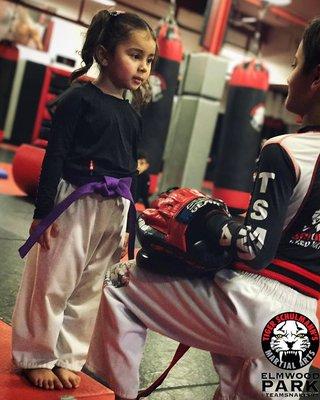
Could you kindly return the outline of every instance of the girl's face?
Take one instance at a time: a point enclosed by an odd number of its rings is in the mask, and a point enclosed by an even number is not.
[[[313,80],[313,74],[309,73],[307,74],[303,72],[304,58],[303,47],[301,42],[297,50],[292,66],[292,71],[287,80],[288,84],[288,93],[285,104],[288,111],[292,112],[301,116],[303,116],[311,109],[313,102],[313,92],[311,88]]]
[[[154,60],[156,48],[156,44],[150,33],[144,30],[139,30],[131,33],[130,37],[127,41],[119,43],[115,50],[114,54],[108,57],[108,63],[105,71],[115,87],[122,89],[137,90],[149,77],[153,60]]]

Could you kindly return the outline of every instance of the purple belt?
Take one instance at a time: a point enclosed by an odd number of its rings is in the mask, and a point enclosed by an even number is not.
[[[61,202],[55,206],[55,208],[44,218],[41,221],[33,233],[29,237],[25,243],[19,249],[20,258],[24,258],[31,248],[37,241],[44,231],[76,200],[85,195],[97,193],[107,198],[122,197],[130,201],[129,218],[129,229],[130,227],[129,237],[128,254],[130,259],[134,259],[135,225],[136,213],[134,203],[130,189],[132,178],[128,177],[118,179],[113,177],[103,176],[104,180],[99,182],[90,182],[79,187]]]

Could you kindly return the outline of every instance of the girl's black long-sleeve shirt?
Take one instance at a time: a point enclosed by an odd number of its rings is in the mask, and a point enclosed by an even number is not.
[[[97,87],[91,83],[87,83],[82,86],[71,89],[65,94],[59,103],[55,112],[52,123],[52,129],[41,171],[34,217],[40,219],[46,216],[53,208],[58,184],[61,178],[71,181],[75,177],[83,183],[99,179],[103,176],[112,176],[118,178],[129,176],[135,176],[137,165],[137,151],[138,143],[141,137],[141,118],[127,101],[104,93]]]

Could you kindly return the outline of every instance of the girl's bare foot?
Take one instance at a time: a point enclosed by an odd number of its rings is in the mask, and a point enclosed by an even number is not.
[[[79,387],[81,379],[76,373],[68,369],[61,367],[54,367],[53,371],[62,383],[64,388],[68,388],[70,389]]]
[[[43,389],[51,389],[49,390],[58,389],[62,389],[63,385],[59,378],[55,375],[51,369],[41,368],[37,368],[33,369],[23,369],[22,371],[23,375],[27,378],[29,382],[33,384],[33,385]]]

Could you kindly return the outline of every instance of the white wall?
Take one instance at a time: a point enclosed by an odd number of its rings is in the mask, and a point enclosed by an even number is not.
[[[270,83],[276,85],[281,85],[286,84],[287,77],[290,71],[290,66],[300,40],[303,31],[301,27],[275,27],[271,29],[261,49],[261,59],[269,71],[270,77]],[[230,60],[230,65],[229,72],[231,72],[234,65],[247,59],[253,57],[253,55],[244,51],[243,47],[243,38],[240,34],[238,37],[231,32],[228,32],[228,37],[231,37],[233,42],[237,40],[241,47],[237,47],[234,45],[226,42],[223,46],[220,54],[224,56]]]
[[[86,30],[83,26],[55,17],[50,45],[48,53],[35,50],[19,45],[21,57],[45,64],[50,64],[63,69],[72,70],[79,67],[81,63],[80,52],[84,39],[84,35]],[[271,29],[262,48],[262,58],[269,71],[271,84],[285,84],[289,73],[291,62],[302,33],[302,28],[297,26],[279,26]],[[234,65],[243,61],[250,56],[243,51],[244,37],[229,29],[226,37],[228,41],[239,45],[239,48],[226,42],[223,46],[220,55],[229,60],[229,74],[232,70]],[[158,16],[157,18],[140,13],[150,24],[155,29],[160,19],[168,12],[168,3],[161,0],[135,0],[135,6],[150,11]],[[78,19],[80,2],[76,0],[43,0],[42,3],[50,7],[50,10],[70,18]],[[203,17],[187,10],[180,9],[177,18],[178,22],[184,26],[188,26],[194,30],[202,31]],[[199,41],[200,34],[183,28],[180,30],[185,53],[202,51]],[[96,12],[105,7],[101,3],[87,1],[82,14],[81,20],[88,24]],[[71,68],[55,62],[57,55],[64,56],[76,60],[76,68]],[[282,97],[282,103],[277,99],[275,108],[279,107],[279,113],[289,123],[294,123],[295,117],[284,110]],[[114,8],[126,11],[132,11],[129,4],[133,4],[132,0],[120,0],[127,5],[122,5]],[[89,72],[90,76],[95,77],[98,71],[95,65]]]
[[[274,84],[285,84],[287,76],[290,70],[290,63],[293,56],[302,31],[300,27],[293,26],[286,28],[281,27],[270,29],[270,34],[262,48],[262,57],[270,73],[270,82]],[[59,55],[65,56],[76,60],[76,68],[80,65],[81,60],[78,53],[81,49],[84,38],[83,33],[86,29],[81,26],[58,18],[53,18],[54,24],[48,58],[51,62],[55,62],[56,56]],[[168,9],[168,3],[161,0],[135,0],[135,6],[158,15],[160,18],[154,18],[142,13],[139,14],[146,19],[154,29],[158,25],[159,19],[167,13]],[[76,19],[79,15],[79,8],[80,2],[77,0],[43,0],[41,4],[46,4],[49,9],[67,17]],[[187,10],[180,9],[178,14],[177,19],[181,25],[188,26],[194,30],[202,31],[203,17]],[[181,35],[185,52],[188,53],[202,50],[199,42],[200,34],[186,29],[181,28]],[[230,62],[230,72],[232,69],[233,65],[244,60],[247,56],[242,48],[226,43],[223,47],[220,55],[227,58]],[[95,1],[90,2],[88,1],[83,11],[81,20],[88,24],[91,20],[93,15],[99,10],[104,8],[104,6]],[[243,46],[243,36],[236,34],[230,30],[226,38],[232,37],[232,42],[238,42],[238,44]],[[130,6],[133,0],[121,0],[121,3],[127,3],[115,7],[126,11],[131,11]],[[61,68],[72,69],[59,64],[54,63]],[[24,53],[28,52],[27,48]]]
[[[62,64],[56,63],[56,59],[57,55],[73,59],[77,62],[75,68],[64,67],[71,70],[79,67],[81,59],[78,53],[81,50],[85,35],[86,31],[86,28],[76,24],[63,20],[59,18],[53,18],[53,28],[52,35],[48,52],[50,56],[51,63],[55,66],[61,67]]]
[[[289,73],[291,69],[291,64],[302,35],[303,29],[297,26],[295,27],[291,26],[287,28],[274,28],[270,33],[267,44],[262,47],[262,56],[270,72],[270,81],[274,84],[285,84]]]
[[[285,27],[280,26],[270,29],[270,33],[262,47],[261,56],[269,70],[270,76],[270,83],[275,84],[285,84],[290,70],[291,61],[293,57],[302,34],[303,29],[298,26],[290,26],[286,25]],[[222,48],[220,55],[227,58],[230,62],[229,73],[234,65],[252,56],[245,53],[243,48],[225,43]],[[200,32],[203,25],[203,16],[180,8],[177,18],[178,22],[182,25],[187,26]],[[186,53],[202,51],[202,49],[199,43],[200,33],[196,33],[182,28],[180,31],[184,49]],[[168,11],[168,4],[160,0],[136,0],[136,4],[158,14],[163,15]],[[228,35],[233,37],[234,41],[243,47],[244,43],[244,38],[240,35],[229,30]],[[140,13],[150,24],[151,26],[155,27],[158,21]],[[123,9],[130,10],[130,7],[124,7],[121,5],[118,9]],[[121,0],[129,4],[132,0]]]

